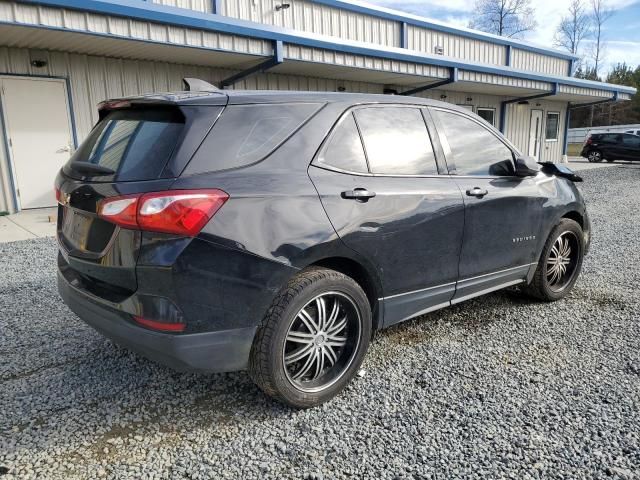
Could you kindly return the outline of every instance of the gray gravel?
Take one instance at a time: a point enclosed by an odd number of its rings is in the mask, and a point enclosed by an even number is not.
[[[244,373],[213,375],[178,374],[117,347],[81,323],[59,300],[55,286],[55,243],[51,238],[0,245],[0,467],[3,478],[318,478],[561,478],[640,478],[640,283],[638,194],[640,168],[623,166],[583,172],[586,182],[581,186],[588,201],[594,229],[592,249],[577,287],[568,299],[549,305],[524,300],[508,292],[496,293],[395,327],[377,336],[365,362],[366,375],[356,379],[344,394],[321,408],[296,412],[266,399]]]

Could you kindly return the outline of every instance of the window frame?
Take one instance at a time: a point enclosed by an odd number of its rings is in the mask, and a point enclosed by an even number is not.
[[[406,178],[440,178],[449,174],[444,160],[444,156],[436,128],[427,110],[428,105],[420,104],[409,104],[381,103],[379,104],[361,104],[349,107],[343,112],[339,116],[324,139],[310,164],[318,168],[351,175],[375,177]],[[392,174],[372,173],[369,164],[369,160],[359,124],[356,116],[354,112],[361,109],[376,108],[398,108],[396,107],[418,109],[422,116],[433,150],[437,173],[429,175],[411,174]],[[319,160],[327,149],[343,119],[348,115],[352,115],[356,125],[366,161],[368,172],[348,171],[332,165],[320,163]]]
[[[458,175],[456,172],[455,159],[442,125],[436,115],[431,115],[432,121],[434,122],[439,141],[442,146],[444,157],[448,170],[450,176],[454,176],[458,178],[523,178],[515,175]],[[515,173],[515,159],[522,156],[521,152],[505,138],[501,137],[493,127],[487,128],[485,123],[463,112],[438,106],[428,106],[429,111],[435,110],[453,114],[467,119],[475,123],[492,135],[511,152],[514,171]]]
[[[476,107],[476,115],[480,116],[479,113],[481,111],[491,111],[493,115],[493,122],[491,123],[487,122],[488,123],[493,127],[497,126],[496,125],[496,117],[497,109],[493,107]],[[485,118],[482,119],[486,122]]]
[[[545,115],[545,142],[551,143],[559,141],[560,129],[560,111],[547,111]],[[557,118],[555,133],[555,138],[549,139],[547,137],[547,128],[548,120],[550,115],[555,115]]]

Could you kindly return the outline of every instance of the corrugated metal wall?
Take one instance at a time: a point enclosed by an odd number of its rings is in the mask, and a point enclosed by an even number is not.
[[[211,13],[212,11],[213,0],[149,0],[153,3],[180,8],[184,8],[193,10],[201,12]]]
[[[569,68],[569,61],[563,59],[514,48],[512,51],[512,66],[517,69],[528,71],[532,71],[561,76],[567,76]]]
[[[287,2],[291,6],[286,9],[276,10],[276,6],[286,2],[279,0],[221,0],[221,13],[226,16],[267,24],[320,34],[334,36],[345,39],[362,41],[379,45],[400,47],[400,23],[394,21],[348,11],[314,3],[307,0],[299,0]]]
[[[437,54],[436,47],[441,47],[443,50],[443,55],[493,65],[505,65],[506,61],[506,49],[504,46],[460,36],[445,33],[420,27],[408,26],[408,49],[421,51],[432,55]]]

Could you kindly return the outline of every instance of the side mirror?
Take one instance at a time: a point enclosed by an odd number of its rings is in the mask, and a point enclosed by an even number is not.
[[[515,163],[515,175],[519,177],[523,177],[536,176],[540,170],[540,166],[537,162],[534,157],[527,156],[525,157],[516,158]]]

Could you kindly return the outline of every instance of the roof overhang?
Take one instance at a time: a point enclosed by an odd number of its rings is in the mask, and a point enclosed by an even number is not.
[[[185,40],[182,44],[172,41],[158,41],[148,36],[136,36],[89,28],[75,25],[71,28],[44,24],[42,20],[25,18],[0,19],[0,36],[3,45],[60,50],[87,54],[163,61],[252,71],[276,52],[269,45],[281,42],[284,46],[281,61],[273,62],[269,72],[374,83],[411,89],[440,82],[449,77],[452,68],[460,71],[457,81],[446,86],[447,90],[518,97],[548,92],[558,85],[557,91],[547,99],[580,104],[606,99],[624,99],[636,92],[633,88],[579,79],[523,71],[504,66],[488,65],[398,48],[344,40],[240,20],[222,16],[144,2],[133,3],[125,0],[22,0],[21,3],[31,4],[100,15],[105,19],[125,18],[163,28],[182,29]],[[193,32],[203,32],[232,39],[212,47],[192,41]],[[238,38],[255,45],[241,51],[234,46]]]

